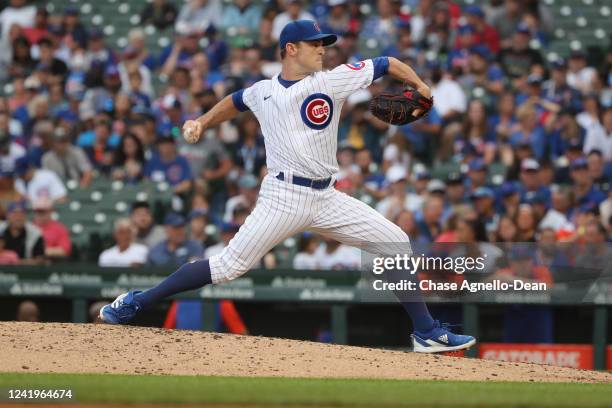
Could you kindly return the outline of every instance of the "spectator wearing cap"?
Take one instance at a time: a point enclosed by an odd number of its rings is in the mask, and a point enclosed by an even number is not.
[[[80,116],[82,120],[86,119],[84,114],[88,112],[91,117],[103,112],[109,113],[113,107],[113,102],[116,96],[121,91],[121,81],[119,71],[115,65],[109,65],[105,67],[98,67],[95,69],[102,69],[102,86],[93,87],[88,89],[85,93],[79,109]]]
[[[468,164],[468,170],[467,174],[466,187],[470,196],[477,188],[486,186],[487,182],[487,178],[488,166],[484,160],[480,158],[472,159]]]
[[[478,218],[485,226],[487,234],[492,234],[497,229],[497,225],[499,222],[499,215],[496,211],[495,204],[495,193],[490,187],[479,187],[472,192],[471,197]]]
[[[9,205],[7,211],[7,220],[0,223],[0,236],[4,238],[5,249],[16,252],[20,260],[20,264],[41,264],[44,262],[45,250],[45,245],[42,233],[38,227],[28,221],[26,211],[25,202],[14,202]]]
[[[76,6],[69,6],[64,9],[64,13],[61,26],[57,31],[63,36],[70,37],[78,44],[80,48],[87,48],[89,36],[86,28],[80,20],[79,8]]]
[[[519,188],[515,182],[509,181],[505,181],[499,188],[497,192],[497,205],[498,213],[503,214],[512,218],[516,215],[520,201],[520,192]]]
[[[562,108],[569,109],[576,112],[580,111],[582,106],[581,96],[579,91],[567,83],[567,61],[564,59],[557,59],[550,64],[550,79],[544,82],[542,89],[544,98],[561,106]]]
[[[500,67],[492,61],[492,55],[488,48],[484,45],[480,44],[470,48],[469,51],[467,65],[464,73],[458,80],[461,85],[467,94],[471,96],[476,88],[480,88],[486,92],[485,96],[500,94],[504,90],[503,85],[504,74]]]
[[[82,148],[71,144],[69,135],[64,128],[58,127],[53,131],[51,149],[42,156],[42,167],[53,172],[64,182],[71,180],[76,180],[82,188],[86,188],[90,184],[93,177],[92,166],[87,156]]]
[[[149,203],[145,201],[137,201],[132,204],[130,218],[136,229],[135,242],[144,245],[149,249],[166,239],[166,233],[164,228],[160,225],[156,225],[152,216]]]
[[[419,233],[426,242],[430,243],[435,241],[437,237],[442,231],[442,225],[441,221],[444,211],[444,199],[434,195],[426,198],[423,202],[418,215],[417,213],[417,225]]]
[[[529,75],[532,66],[537,64],[542,65],[543,59],[539,51],[530,48],[529,44],[531,37],[531,33],[529,27],[524,24],[519,24],[516,28],[515,32],[512,38],[511,46],[502,50],[499,54],[498,59],[505,73],[512,79],[520,78]]]
[[[572,162],[570,166],[571,171],[570,174],[573,184],[574,206],[592,205],[597,206],[606,199],[606,195],[600,190],[595,187],[592,176],[589,172],[587,158],[581,157]]]
[[[174,137],[172,134],[166,134],[158,137],[157,144],[157,150],[149,160],[145,163],[144,173],[145,177],[156,182],[164,181],[168,183],[172,186],[175,193],[185,193],[191,190],[192,186],[192,173],[188,161],[182,156],[178,154]]]
[[[105,115],[98,115],[94,121],[94,126],[93,130],[80,134],[77,140],[77,145],[83,149],[94,168],[107,175],[111,169],[113,161],[113,155],[121,139],[119,135],[113,132],[112,123]]]
[[[116,244],[112,247],[102,252],[99,257],[98,261],[98,265],[104,267],[135,267],[145,265],[149,249],[144,245],[134,242],[135,234],[135,228],[129,218],[119,218],[114,222],[113,234]]]
[[[388,184],[388,193],[387,197],[380,201],[376,206],[376,210],[388,219],[394,219],[401,210],[407,210],[415,212],[420,209],[423,203],[423,198],[416,193],[407,191],[407,173],[404,167],[395,166],[388,169],[385,175],[386,180]]]
[[[485,13],[479,5],[472,4],[474,5],[469,5],[463,10],[468,24],[474,27],[474,39],[475,43],[485,45],[489,50],[491,52],[495,54],[500,50],[500,36],[496,29],[485,21]]]
[[[282,29],[290,22],[298,20],[316,20],[314,16],[308,11],[304,10],[303,3],[301,0],[283,0],[279,3],[284,6],[284,11],[276,15],[272,23],[272,30],[271,35],[274,40],[279,40]]]
[[[182,215],[175,213],[168,213],[164,220],[165,230],[167,238],[151,248],[148,256],[147,263],[153,266],[170,266],[181,265],[195,259],[201,258],[204,254],[204,250],[201,243],[197,241],[186,239],[186,220]]]
[[[259,5],[255,4],[250,0],[235,0],[230,4],[226,5],[224,8],[220,26],[227,35],[236,36],[248,37],[253,35],[258,32],[262,16],[262,11]]]
[[[186,64],[193,63],[193,59],[197,54],[203,52],[199,42],[201,35],[201,30],[193,29],[182,25],[176,28],[175,33],[176,37],[174,42],[161,51],[159,58],[159,65],[162,67],[160,73],[168,77],[174,72],[175,68],[181,64]]]
[[[463,23],[458,26],[456,30],[456,36],[452,50],[448,53],[447,60],[447,66],[449,70],[462,72],[466,71],[468,66],[469,50],[477,44],[475,40],[475,27],[469,24]]]
[[[121,140],[119,147],[114,152],[113,162],[112,179],[121,180],[130,184],[138,183],[144,177],[145,155],[143,144],[137,136],[131,133],[127,133]]]
[[[192,210],[189,214],[189,239],[202,243],[202,247],[206,247],[208,242],[210,238],[206,231],[206,228],[208,224],[208,211],[202,208],[198,208]]]
[[[331,33],[342,36],[351,29],[351,17],[348,11],[348,0],[327,0],[327,5],[329,8],[329,12],[320,19],[322,31],[327,33]],[[384,56],[389,54],[383,53]],[[410,30],[409,26],[407,30]]]
[[[234,211],[238,206],[242,206],[244,208],[250,213],[254,208],[257,200],[259,189],[259,182],[257,178],[250,174],[243,174],[238,181],[239,194],[229,199],[226,204],[223,218],[224,222],[232,222]]]
[[[542,183],[540,172],[540,165],[535,159],[531,158],[522,159],[520,170],[520,180],[521,184],[519,190],[522,203],[528,202],[537,194],[541,194],[547,206],[550,206],[550,188]]]
[[[569,109],[563,108],[556,117],[549,139],[550,160],[555,161],[567,154],[568,149],[582,149],[586,136],[586,131],[577,123],[574,112]]]
[[[588,129],[585,137],[584,152],[587,154],[594,150],[599,150],[602,154],[603,157],[606,162],[612,162],[612,105],[603,109],[601,125],[594,125]]]
[[[30,27],[34,26],[36,11],[36,7],[32,5],[28,5],[26,0],[10,0],[8,6],[1,11],[0,16],[0,22],[1,32],[0,38],[3,46],[6,47],[9,43],[9,33],[14,25],[21,27]]]
[[[576,50],[571,53],[568,62],[567,81],[568,85],[578,90],[584,94],[592,92],[595,86],[595,82],[598,74],[595,68],[588,66],[586,54],[583,50]]]
[[[97,67],[101,67],[104,69],[116,66],[118,59],[113,50],[106,44],[104,32],[101,28],[94,28],[89,31],[88,40],[85,56],[88,61],[90,61],[91,66]]]
[[[154,25],[157,29],[162,31],[174,25],[177,15],[177,11],[173,3],[167,0],[155,0],[146,4],[140,15],[141,24],[147,25],[150,24]]]
[[[544,160],[548,143],[547,142],[547,133],[543,126],[539,124],[536,110],[534,104],[528,103],[519,107],[517,111],[518,126],[518,130],[511,135],[509,141],[510,145],[516,148],[522,141],[529,142],[535,158],[539,160]]]
[[[68,230],[61,222],[52,219],[53,204],[49,199],[43,197],[35,201],[32,206],[34,213],[34,219],[33,223],[41,230],[45,245],[45,256],[50,259],[57,260],[61,260],[70,256],[72,246]]]
[[[204,255],[205,258],[208,259],[212,256],[218,254],[228,245],[232,238],[233,238],[240,228],[240,224],[235,223],[231,222],[223,222],[220,228],[220,235],[221,241],[216,244],[206,248]]]
[[[33,166],[28,157],[22,157],[17,161],[16,166],[15,173],[18,178],[15,183],[15,189],[30,202],[35,202],[37,199],[45,197],[51,200],[53,203],[66,201],[67,193],[66,188],[57,174],[50,170],[44,169],[37,169]]]
[[[553,312],[549,306],[531,305],[517,305],[506,306],[504,321],[504,342],[513,343],[553,343]],[[550,270],[545,266],[535,264],[535,246],[527,244],[514,244],[508,254],[509,268],[500,269],[488,279],[511,283],[516,279],[536,283],[546,283],[549,289],[553,284],[553,279]]]
[[[612,162],[606,167],[601,151],[593,148],[587,156],[588,169],[595,188],[607,194],[610,189],[610,184],[612,181]]]

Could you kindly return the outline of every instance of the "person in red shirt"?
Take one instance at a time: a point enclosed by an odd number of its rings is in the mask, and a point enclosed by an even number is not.
[[[474,38],[475,44],[483,44],[487,46],[492,53],[497,53],[500,49],[500,36],[496,29],[485,21],[485,15],[481,7],[477,5],[471,5],[466,7],[464,12],[467,20],[467,23],[475,28]]]
[[[70,255],[72,247],[68,231],[66,227],[59,222],[52,219],[53,203],[47,198],[40,198],[33,203],[33,209],[35,214],[34,223],[42,232],[45,245],[45,256],[51,259],[61,259],[66,258]]]
[[[49,14],[45,7],[39,7],[36,12],[34,26],[32,27],[27,27],[23,28],[22,33],[26,38],[30,44],[38,44],[39,41],[47,36],[49,32],[48,29],[48,20]]]

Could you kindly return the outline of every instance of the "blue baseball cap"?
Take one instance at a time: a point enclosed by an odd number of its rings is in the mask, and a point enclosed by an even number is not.
[[[588,163],[586,158],[584,157],[580,157],[576,159],[571,163],[571,170],[582,169],[584,169],[588,168]]]
[[[285,25],[281,33],[279,42],[281,50],[285,48],[287,43],[296,43],[300,41],[311,41],[322,40],[325,47],[336,42],[337,38],[336,34],[324,33],[322,32],[320,26],[315,21],[309,20],[296,20]]]
[[[489,198],[493,199],[495,196],[493,190],[487,187],[478,187],[471,195],[472,199]]]
[[[185,225],[186,223],[186,219],[181,215],[177,213],[170,213],[168,214],[167,214],[164,220],[164,225],[175,227],[181,227]]]
[[[12,201],[14,202],[10,202],[7,208],[7,213],[9,214],[14,212],[15,211],[26,211],[26,202],[24,201]]]
[[[512,182],[509,182],[509,181],[502,184],[499,190],[500,194],[504,197],[506,197],[514,194],[518,192],[520,192],[519,191],[516,185]]]
[[[464,12],[465,14],[469,14],[474,15],[479,17],[483,17],[486,15],[485,14],[481,7],[477,5],[469,5],[465,8]]]
[[[469,163],[468,168],[471,171],[478,171],[487,170],[487,165],[485,161],[483,159],[477,158],[478,159],[474,159]]]
[[[221,227],[221,231],[224,232],[238,232],[239,228],[240,230],[240,225],[236,223],[230,222],[224,222]]]

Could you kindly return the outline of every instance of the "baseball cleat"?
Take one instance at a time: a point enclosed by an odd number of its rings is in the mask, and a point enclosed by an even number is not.
[[[99,316],[102,321],[109,324],[127,324],[132,320],[141,308],[141,306],[134,300],[134,296],[142,291],[131,291],[120,295],[110,304],[105,305],[100,309]]]
[[[434,320],[434,326],[429,332],[423,333],[415,331],[411,336],[413,341],[413,351],[419,353],[431,353],[446,352],[466,349],[472,346],[476,343],[476,339],[472,336],[455,334],[450,331],[447,324],[441,324],[438,320]]]

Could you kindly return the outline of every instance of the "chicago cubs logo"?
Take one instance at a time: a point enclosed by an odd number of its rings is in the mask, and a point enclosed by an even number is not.
[[[363,69],[365,67],[365,63],[364,61],[360,61],[352,64],[345,64],[349,69],[356,70],[356,71],[359,70]]]
[[[321,130],[327,127],[331,121],[333,113],[333,104],[331,98],[325,94],[321,93],[317,93],[311,95],[305,99],[301,106],[300,112],[303,122],[312,129],[317,130]]]

